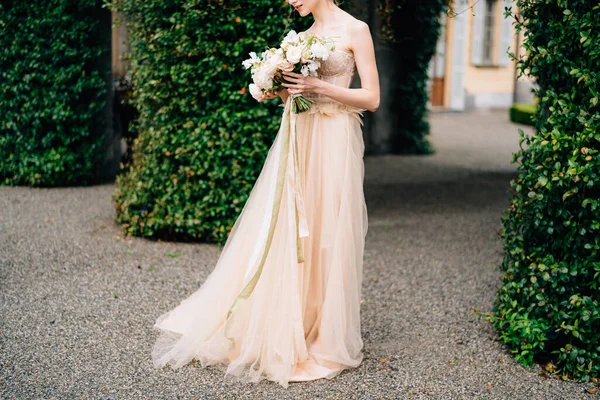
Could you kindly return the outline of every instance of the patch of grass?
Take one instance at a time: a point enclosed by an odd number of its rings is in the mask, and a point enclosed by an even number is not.
[[[512,122],[532,126],[534,126],[534,122],[532,118],[535,115],[536,107],[534,104],[519,103],[514,103],[510,109],[510,119]]]

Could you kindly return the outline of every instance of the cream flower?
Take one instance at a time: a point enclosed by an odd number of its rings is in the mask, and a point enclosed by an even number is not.
[[[277,66],[280,70],[288,72],[293,71],[294,67],[294,65],[290,63],[285,59],[283,59],[281,63]]]
[[[271,54],[271,55],[265,62],[262,68],[265,72],[267,74],[273,76],[277,70],[280,64],[285,61],[283,57],[276,53],[275,54]]]
[[[315,72],[320,66],[320,62],[315,60],[316,61],[309,61],[307,65],[310,72]]]
[[[249,67],[260,65],[261,61],[260,59],[255,52],[249,52],[250,58],[242,62],[243,67],[246,69],[251,68]]]
[[[301,68],[301,74],[306,77],[307,76],[309,76],[310,72],[308,65],[303,65]]]
[[[301,61],[303,64],[313,59],[313,55],[310,50],[305,48],[302,53]]]
[[[262,89],[267,90],[271,89],[273,86],[273,75],[271,74],[263,68],[261,68],[253,74],[253,78],[254,82],[258,87]]]
[[[300,47],[296,46],[290,46],[286,52],[286,58],[290,63],[295,64],[299,62],[301,58],[302,54],[302,50]]]
[[[262,95],[262,92],[260,88],[255,84],[251,83],[249,86],[249,89],[250,93],[254,99],[259,100]]]
[[[328,49],[322,44],[319,42],[315,42],[317,43],[312,44],[310,48],[310,52],[315,56],[313,57],[324,59],[322,60],[327,60],[327,57],[328,59],[330,53]]]
[[[295,30],[290,30],[284,39],[281,44],[281,48],[282,47],[292,44],[290,45],[296,45],[299,40],[299,36],[296,32]]]

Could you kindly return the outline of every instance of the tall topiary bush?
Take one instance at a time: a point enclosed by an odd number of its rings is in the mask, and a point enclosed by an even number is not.
[[[133,91],[133,102],[140,114],[137,124],[139,128],[133,151],[133,161],[127,174],[118,177],[113,198],[117,211],[117,219],[129,235],[152,237],[173,237],[223,243],[247,199],[278,129],[282,111],[278,99],[259,104],[246,92],[251,77],[241,64],[251,51],[259,51],[279,43],[289,21],[290,7],[285,1],[257,0],[252,2],[191,0],[177,1],[153,0],[121,0],[110,7],[125,14],[132,46],[131,58]],[[302,30],[312,21],[305,20],[287,27]]]
[[[584,381],[600,375],[600,110],[600,4],[586,0],[518,0],[519,15],[515,15],[517,28],[524,31],[526,55],[517,63],[521,73],[528,72],[537,79],[539,103],[535,117],[536,132],[529,137],[520,132],[522,149],[513,156],[520,174],[510,184],[513,194],[510,205],[503,218],[504,258],[502,265],[504,276],[491,320],[499,330],[502,339],[520,362],[529,366],[535,361],[548,361],[547,370],[559,372],[565,377],[574,377]]]
[[[390,77],[394,90],[394,98],[387,106],[393,109],[393,121],[389,122],[396,128],[392,143],[393,153],[428,154],[434,152],[426,137],[429,133],[430,127],[427,120],[429,92],[427,86],[429,64],[435,52],[436,46],[441,30],[441,20],[443,13],[447,11],[449,0],[429,0],[421,1],[399,0],[382,0],[377,7],[382,20],[382,36],[388,44],[394,57],[394,76]]]
[[[97,14],[101,2],[97,0],[49,0],[44,2],[4,1],[0,3],[0,120],[0,183],[6,185],[22,185],[49,186],[87,183],[94,180],[97,167],[102,160],[105,120],[102,114],[106,101],[107,88],[106,79],[111,70],[98,71],[98,60],[111,49],[102,45]]]

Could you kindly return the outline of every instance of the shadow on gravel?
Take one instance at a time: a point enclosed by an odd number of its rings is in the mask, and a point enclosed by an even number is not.
[[[375,183],[366,181],[364,187],[369,216],[381,217],[391,212],[397,211],[419,213],[469,211],[486,210],[493,208],[507,208],[509,204],[509,181],[515,177],[517,173],[501,172],[473,172],[468,175],[446,180],[429,180],[421,182]]]

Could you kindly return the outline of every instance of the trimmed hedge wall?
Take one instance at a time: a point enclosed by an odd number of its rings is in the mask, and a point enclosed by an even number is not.
[[[420,1],[390,0],[377,5],[382,19],[382,35],[390,47],[391,53],[396,55],[397,59],[394,65],[395,71],[391,81],[395,98],[387,106],[392,109],[394,118],[389,123],[396,128],[392,141],[392,151],[397,154],[429,154],[434,152],[426,137],[431,130],[427,118],[428,110],[427,105],[430,95],[427,84],[429,64],[435,52],[436,46],[441,30],[441,18],[448,9],[449,0],[426,0]]]
[[[277,133],[282,112],[280,98],[259,104],[246,92],[251,77],[241,64],[250,51],[259,51],[279,43],[289,22],[290,8],[287,3],[268,0],[255,0],[250,8],[246,2],[184,0],[180,1],[150,0],[123,0],[109,7],[126,14],[132,49],[131,57],[133,90],[132,101],[141,115],[137,123],[139,133],[134,145],[132,163],[127,174],[118,175],[113,200],[117,210],[117,220],[128,235],[224,243],[232,226],[242,209],[263,165],[267,152]],[[297,18],[287,29],[305,30],[313,20]]]
[[[533,126],[536,125],[532,119],[536,111],[536,106],[532,104],[518,103],[514,103],[511,107],[509,111],[510,121],[521,124]]]
[[[50,0],[42,2],[3,1],[0,6],[0,116],[0,184],[7,185],[55,186],[90,183],[95,180],[97,166],[102,162],[105,118],[102,112],[106,103],[107,87],[106,72],[98,71],[98,60],[111,48],[105,48],[101,43],[97,14],[102,2],[95,0]]]
[[[527,366],[536,361],[546,362],[546,370],[559,373],[565,379],[572,377],[585,381],[600,376],[600,90],[600,4],[586,0],[517,0],[520,11],[517,27],[525,33],[524,46],[528,54],[517,64],[522,74],[529,70],[540,86],[536,93],[539,103],[535,117],[536,133],[527,137],[520,131],[522,148],[514,157],[520,175],[509,183],[513,193],[509,208],[503,218],[503,231],[505,256],[502,265],[504,280],[495,305],[495,315],[491,319],[516,359]]]

